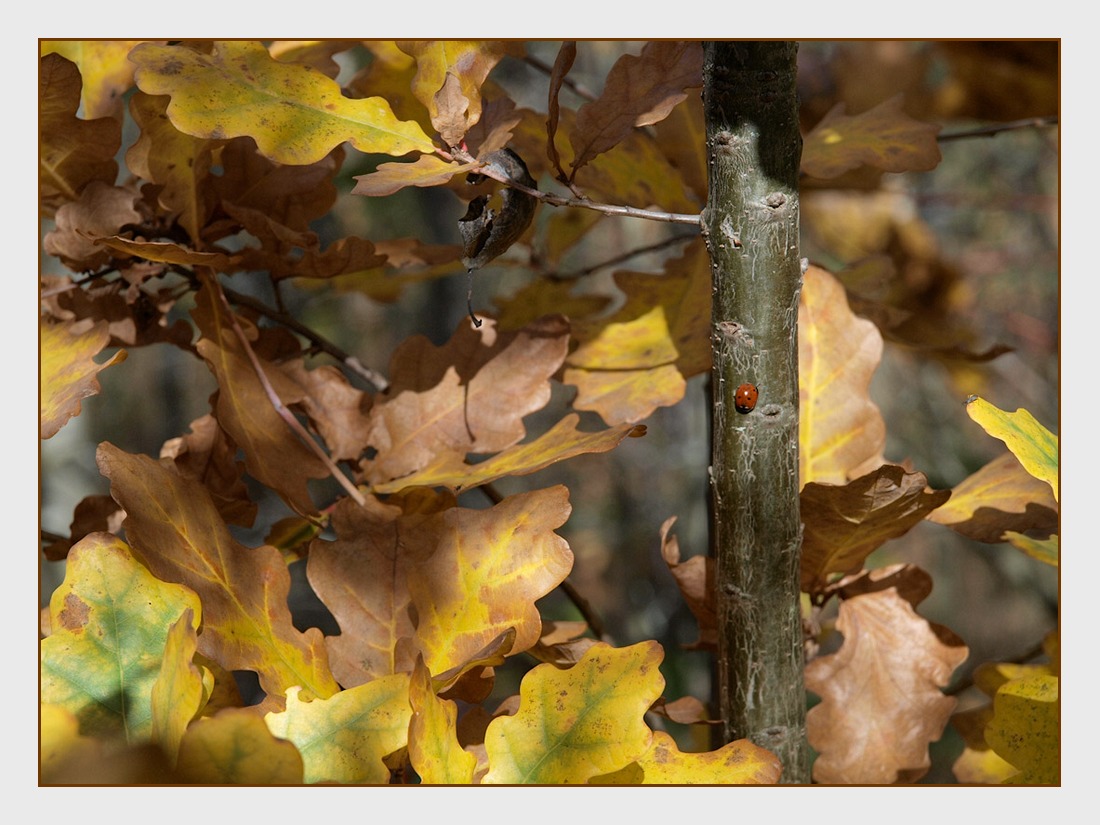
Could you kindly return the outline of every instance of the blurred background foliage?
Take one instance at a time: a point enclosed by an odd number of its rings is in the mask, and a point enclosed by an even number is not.
[[[941,125],[942,162],[931,172],[916,174],[853,173],[826,183],[806,180],[802,196],[802,254],[844,279],[857,312],[886,301],[910,314],[891,334],[871,391],[887,423],[886,459],[924,472],[935,489],[951,488],[1005,450],[1002,443],[985,435],[965,414],[963,401],[971,392],[1010,412],[1023,406],[1056,435],[1059,429],[1059,131],[1040,122],[954,140],[951,135],[1059,114],[1059,44],[1055,41],[805,41],[799,45],[799,87],[804,133],[839,102],[855,115],[900,93],[908,116]],[[647,419],[648,434],[605,454],[582,456],[527,477],[501,479],[496,486],[503,495],[562,482],[569,488],[573,514],[561,530],[577,558],[569,580],[600,617],[610,640],[620,646],[654,638],[665,646],[666,698],[711,698],[710,654],[689,649],[699,632],[660,555],[659,529],[671,515],[684,557],[707,552],[708,422],[704,375],[691,380],[684,401]],[[84,401],[83,412],[41,447],[42,531],[66,536],[75,506],[84,496],[109,492],[94,463],[95,445],[105,439],[130,452],[158,455],[163,444],[208,411],[214,382],[204,363],[173,346],[131,347],[126,363],[99,374],[103,392]],[[955,680],[962,686],[980,662],[1013,660],[1033,648],[1057,622],[1058,572],[1005,545],[984,545],[927,522],[876,552],[868,567],[907,561],[928,571],[936,584],[920,613],[960,634],[972,653]],[[440,345],[466,316],[466,275],[455,274],[408,285],[393,303],[376,302],[350,289],[303,284],[281,293],[288,311],[375,370],[386,371],[390,354],[408,335],[421,334]],[[538,212],[531,257],[511,253],[476,274],[474,306],[487,311],[537,277],[580,275],[584,292],[615,296],[607,261],[683,234],[685,227],[543,207]],[[387,198],[344,198],[358,176],[391,159],[350,153],[337,184],[342,198],[315,228],[323,242],[353,233],[376,240],[413,237],[430,244],[459,244],[457,225],[466,205],[445,187],[403,190]],[[522,106],[545,112],[548,76],[559,42],[529,42],[527,60],[505,58],[490,76]],[[638,54],[642,41],[582,41],[561,105],[579,108],[586,92],[598,94],[610,65],[623,53]],[[296,562],[292,595],[298,624],[335,628],[305,584],[303,563]],[[581,241],[559,256],[546,231],[547,221],[592,223]],[[961,746],[950,726],[940,744],[925,782],[951,782],[950,763]],[[618,267],[654,273],[682,244],[671,243],[628,259]],[[573,390],[559,386],[550,406],[529,418],[529,432],[540,432],[560,418]],[[498,672],[497,694],[514,694],[530,659],[518,656]],[[574,605],[559,590],[541,603],[546,619],[579,619]],[[706,731],[668,724],[684,750],[709,748]],[[279,500],[261,497],[257,525],[268,525],[288,514]],[[357,48],[341,54],[344,81],[370,60],[370,50]],[[63,574],[62,565],[44,562],[40,591],[43,605]],[[465,507],[489,506],[484,492],[473,490],[459,499]],[[1007,349],[983,361],[956,357],[958,347],[976,353]],[[248,545],[265,541],[260,528],[236,533]],[[57,261],[42,255],[44,274],[64,274]],[[914,344],[942,336],[942,351]],[[119,158],[137,137],[130,123]],[[237,276],[231,286],[248,293],[247,279]],[[582,415],[582,428],[597,429],[597,420]]]

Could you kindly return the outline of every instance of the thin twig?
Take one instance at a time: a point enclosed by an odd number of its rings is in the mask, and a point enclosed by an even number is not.
[[[684,241],[692,240],[695,236],[688,234],[678,234],[646,246],[633,249],[605,260],[580,269],[567,272],[556,272],[550,273],[549,277],[561,281],[579,279],[602,269],[616,265],[637,256],[659,251]]]
[[[361,507],[366,507],[366,500],[356,487],[308,433],[290,410],[285,406],[272,386],[238,322],[227,297],[221,285],[214,276],[208,280],[216,289],[238,339],[270,401],[279,415],[298,436],[322,461],[336,480]]]
[[[593,101],[597,99],[597,95],[586,87],[567,76],[562,80],[562,84],[566,86],[579,96],[589,101]],[[525,55],[524,61],[533,67],[549,76],[553,71],[553,67],[547,64],[539,58],[529,55]]]
[[[700,216],[696,214],[673,213],[641,209],[633,207],[595,202],[583,197],[566,198],[549,194],[527,186],[512,179],[487,164],[478,169],[478,173],[538,199],[547,205],[584,208],[610,215],[638,218],[663,222],[692,225],[698,227],[700,223]],[[448,160],[455,160],[465,163],[477,162],[476,158],[464,151],[458,150],[449,153],[437,149],[438,154]]]
[[[389,385],[387,379],[379,373],[365,366],[356,358],[350,355],[290,315],[272,308],[249,296],[235,291],[227,287],[222,286],[223,293],[236,303],[250,308],[309,339],[317,348],[338,360],[370,383],[380,392],[384,392]]]
[[[1005,131],[1027,128],[1058,126],[1058,116],[1048,116],[1044,117],[1024,119],[940,135],[936,138],[939,142],[943,142],[974,137],[990,137]]]

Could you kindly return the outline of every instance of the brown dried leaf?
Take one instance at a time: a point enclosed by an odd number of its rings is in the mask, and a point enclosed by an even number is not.
[[[547,134],[547,155],[556,177],[562,181],[567,180],[556,145],[556,138],[560,115],[559,95],[561,86],[576,58],[577,49],[575,40],[564,40],[560,47],[551,71],[548,100],[548,115],[546,124]]]
[[[205,487],[220,515],[226,522],[246,527],[251,527],[258,509],[256,503],[250,500],[243,478],[243,464],[236,460],[237,449],[212,415],[206,415],[190,423],[190,434],[174,438],[165,442],[160,451],[160,458],[173,461],[176,469],[182,476],[193,479]]]
[[[899,465],[883,465],[870,473],[842,486],[808,483],[800,493],[800,507],[804,530],[801,570],[801,590],[812,594],[823,590],[832,573],[848,573],[861,568],[867,556],[887,541],[905,534],[951,496],[950,490],[928,491],[926,476],[919,472],[907,473]]]
[[[869,395],[870,380],[881,359],[883,344],[881,335],[872,322],[856,317],[849,308],[843,287],[831,273],[811,265],[804,275],[799,312],[800,487],[812,481],[838,485],[866,473],[883,463],[885,422]]]
[[[993,543],[1003,541],[1006,531],[1021,532],[1036,531],[1040,536],[1058,532],[1059,523],[1058,506],[1049,484],[1027,472],[1011,452],[1005,452],[953,488],[951,501],[928,515],[929,520],[947,526],[965,536],[982,542]]]
[[[674,108],[666,118],[655,125],[657,143],[675,169],[679,171],[687,188],[700,205],[706,202],[709,190],[706,150],[706,137],[701,94],[692,94]]]
[[[75,507],[68,540],[57,540],[43,548],[43,556],[50,561],[60,561],[66,558],[71,547],[87,535],[97,532],[103,532],[119,535],[125,514],[110,495],[91,495],[84,498]]]
[[[430,187],[444,184],[457,174],[468,172],[478,166],[477,162],[463,164],[446,161],[434,155],[422,155],[414,162],[381,163],[375,171],[367,174],[354,176],[357,182],[350,194],[377,197],[387,196],[409,186]]]
[[[196,305],[192,315],[203,336],[195,345],[199,353],[208,363],[218,382],[215,404],[215,414],[220,425],[244,453],[246,467],[251,475],[277,492],[300,514],[317,512],[307,487],[307,479],[328,477],[329,469],[297,436],[276,410],[258,378],[233,329],[225,308],[207,283],[196,295]],[[264,372],[282,403],[288,406],[302,401],[306,391],[273,364],[265,364]]]
[[[582,106],[578,112],[575,128],[569,135],[574,152],[571,177],[575,177],[576,171],[598,155],[614,147],[636,128],[653,124],[663,119],[686,95],[685,89],[702,85],[702,44],[698,41],[672,41],[658,40],[647,43],[638,57],[624,55],[618,59],[608,74],[603,92],[599,98]]]
[[[55,228],[43,238],[43,247],[47,253],[60,259],[68,268],[78,272],[97,269],[107,264],[112,257],[110,250],[97,245],[94,240],[115,235],[126,225],[139,223],[142,216],[134,206],[138,196],[133,190],[109,185],[100,181],[91,181],[81,191],[77,198],[59,207],[55,216]]]
[[[283,370],[307,392],[300,404],[327,446],[333,460],[357,460],[368,442],[369,416],[372,400],[370,395],[353,387],[344,374],[334,366],[325,365],[309,370],[300,358],[283,364]]]
[[[941,692],[953,672],[967,657],[968,649],[949,631],[933,626],[915,612],[911,604],[891,589],[858,596],[841,602],[837,628],[845,637],[839,652],[810,661],[805,670],[806,687],[823,698],[807,715],[807,737],[819,755],[812,769],[815,782],[830,784],[881,784],[914,782],[926,773],[930,765],[928,743],[938,740],[957,701]]]
[[[39,202],[44,215],[50,215],[63,203],[74,201],[90,182],[97,181],[107,186],[114,185],[118,172],[118,165],[114,158],[121,144],[121,123],[111,118],[81,119],[76,116],[81,102],[82,82],[80,73],[73,62],[57,54],[44,54],[40,60],[39,83]]]
[[[902,109],[903,95],[899,94],[856,116],[845,116],[845,103],[838,103],[805,138],[801,163],[802,173],[819,178],[833,178],[864,164],[889,172],[928,171],[940,164],[941,156],[936,138],[940,126],[912,120]]]
[[[542,634],[539,639],[527,652],[541,662],[549,663],[561,668],[566,668],[576,664],[597,640],[584,634],[588,631],[588,623],[579,621],[563,622],[543,621]]]
[[[384,396],[378,398],[371,412],[370,444],[378,454],[362,464],[365,477],[371,484],[379,484],[414,473],[450,455],[462,458],[468,453],[494,453],[518,443],[526,434],[522,418],[545,405],[550,397],[550,378],[564,361],[569,337],[568,322],[561,316],[548,316],[516,333],[500,333],[490,319],[478,330],[465,318],[450,341],[438,349],[421,335],[407,340],[394,352],[389,373],[391,384]]]
[[[714,649],[717,643],[717,625],[715,596],[716,564],[713,558],[699,555],[691,557],[685,562],[680,561],[681,555],[677,539],[670,534],[677,517],[671,517],[662,524],[660,533],[661,553],[687,604],[699,624],[700,638],[686,649]]]

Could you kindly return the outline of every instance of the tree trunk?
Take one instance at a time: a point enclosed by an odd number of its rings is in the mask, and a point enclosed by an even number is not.
[[[809,751],[805,735],[805,703],[799,576],[801,541],[798,434],[799,412],[797,321],[802,272],[799,257],[799,172],[801,149],[796,90],[796,42],[710,42],[705,44],[703,93],[709,170],[709,199],[701,222],[711,259],[713,283],[712,348],[712,545],[717,564],[718,692],[725,741],[746,738],[776,754],[782,762],[784,783],[809,783]],[[752,398],[737,394],[743,384],[755,385],[760,395],[751,413],[738,412]]]

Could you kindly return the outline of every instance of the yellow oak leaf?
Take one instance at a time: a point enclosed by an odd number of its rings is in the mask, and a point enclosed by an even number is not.
[[[545,433],[530,441],[504,450],[489,458],[474,464],[467,464],[459,455],[443,454],[433,463],[410,475],[372,486],[373,491],[380,494],[394,492],[410,486],[443,486],[457,493],[505,477],[528,475],[560,461],[587,453],[601,453],[612,449],[628,437],[641,437],[645,432],[644,425],[622,424],[595,432],[577,431],[578,415],[570,412]]]
[[[623,769],[648,751],[654,735],[644,722],[644,714],[662,692],[665,683],[659,669],[664,653],[658,642],[648,641],[619,649],[602,642],[592,646],[575,666],[564,670],[548,664],[538,665],[525,675],[520,686],[520,707],[514,715],[499,717],[490,723],[484,736],[489,767],[482,784],[584,784],[591,778]]]
[[[261,153],[279,163],[299,165],[315,163],[345,141],[363,153],[382,153],[398,156],[414,151],[432,154],[436,148],[417,122],[397,120],[385,98],[375,97],[352,99],[345,97],[337,83],[320,72],[305,66],[277,62],[259,41],[214,41],[212,53],[206,54],[183,45],[172,46],[143,43],[131,51],[130,60],[136,65],[135,80],[138,88],[150,95],[169,95],[172,99],[166,112],[176,127],[187,134],[208,138],[253,137]]]
[[[880,362],[883,348],[882,336],[872,322],[859,318],[851,312],[842,285],[832,274],[811,265],[804,275],[799,311],[799,432],[800,488],[810,482],[840,484],[864,474],[882,464],[886,424],[868,392],[871,379]]]
[[[1057,501],[1059,493],[1058,482],[1059,475],[1058,438],[1038,422],[1030,412],[1024,409],[1017,409],[1015,413],[1007,413],[981,398],[972,397],[967,400],[966,406],[967,414],[989,434],[1005,442],[1009,449],[1031,475],[1049,484]]]
[[[188,728],[181,742],[177,768],[178,781],[206,785],[297,785],[302,783],[304,772],[303,758],[294,744],[275,737],[255,709],[243,708],[227,708],[210,717],[202,719]]]
[[[478,167],[478,163],[467,163],[463,164],[445,161],[433,155],[424,154],[413,163],[384,163],[379,165],[375,171],[367,174],[354,176],[357,182],[350,194],[379,197],[390,195],[408,186],[429,187],[444,184],[456,175],[470,171]]]
[[[952,718],[952,724],[960,734],[965,744],[963,751],[952,765],[952,771],[959,782],[970,784],[1000,784],[1009,777],[1017,773],[1017,769],[994,751],[985,740],[985,728],[993,714],[992,704],[956,713]]]
[[[882,784],[914,782],[930,769],[929,743],[939,739],[957,700],[941,693],[952,673],[969,655],[966,646],[944,629],[931,627],[893,587],[843,600],[840,605],[837,628],[845,640],[838,652],[812,660],[805,668],[806,687],[823,699],[807,713],[807,738],[819,755],[813,766],[813,780],[828,784]]]
[[[514,628],[517,637],[511,652],[519,653],[535,645],[541,633],[541,617],[534,603],[557,587],[570,571],[574,557],[566,541],[553,531],[565,522],[571,510],[565,486],[554,487],[510,496],[487,510],[450,508],[419,524],[415,522],[402,530],[403,542],[435,548],[407,571],[408,590],[418,621],[413,639],[433,676],[464,663],[501,633]]]
[[[567,356],[563,382],[579,388],[573,407],[598,412],[608,424],[633,423],[648,417],[658,406],[670,406],[682,400],[688,378],[704,372],[710,368],[710,343],[706,332],[710,323],[710,270],[704,245],[698,242],[690,244],[681,257],[667,261],[663,275],[617,272],[614,280],[627,296],[625,304],[608,318],[574,322],[574,336],[580,344]]]
[[[1011,452],[1006,452],[978,470],[952,489],[951,498],[928,516],[929,520],[949,527],[967,537],[985,542],[1002,542],[1007,532],[1046,531],[1048,535],[1057,531],[1059,523],[1058,506],[1049,484],[1028,473]]]
[[[458,708],[454,701],[438,698],[432,688],[431,677],[422,660],[418,660],[409,684],[409,701],[413,712],[409,727],[408,749],[410,762],[424,784],[433,785],[472,784],[477,763],[476,757],[462,748],[457,739],[456,726]]]
[[[180,742],[188,726],[201,710],[213,689],[213,676],[208,668],[201,668],[194,663],[197,646],[197,633],[191,612],[188,608],[181,617],[169,629],[163,660],[159,675],[152,689],[152,711],[153,737],[165,753],[170,764],[175,764]]]
[[[131,743],[149,741],[154,733],[152,692],[160,674],[171,627],[190,609],[193,625],[198,626],[201,609],[198,596],[187,588],[160,580],[133,557],[127,544],[111,534],[97,533],[85,537],[69,551],[64,581],[50,597],[51,634],[40,642],[40,701],[66,709],[78,717],[81,734],[102,737],[116,735]]]
[[[776,784],[781,774],[781,765],[777,756],[745,739],[734,741],[712,752],[694,753],[680,751],[672,737],[663,731],[654,731],[652,745],[634,764],[640,771],[640,775],[629,766],[618,773],[591,778],[589,784],[629,784],[692,785],[696,784],[717,785],[735,784],[740,785]]]
[[[278,551],[272,547],[247,548],[233,539],[202,484],[178,475],[147,456],[129,454],[104,441],[97,450],[97,463],[102,474],[111,481],[111,494],[127,513],[124,525],[136,555],[161,581],[182,583],[198,594],[203,606],[203,631],[199,638],[199,651],[229,670],[255,670],[264,691],[278,698],[291,686],[304,686],[313,696],[329,696],[339,689],[329,670],[320,631],[313,627],[302,633],[294,627],[287,601],[291,577]]]
[[[40,318],[40,438],[46,439],[55,435],[68,420],[80,413],[82,399],[98,393],[100,389],[97,373],[126,359],[126,350],[119,350],[103,363],[94,362],[94,357],[107,347],[110,338],[107,321],[99,321],[90,327],[84,322],[49,323]]]
[[[1020,771],[1004,780],[1008,784],[1029,784],[1058,785],[1060,775],[1060,741],[1059,678],[1046,673],[1009,681],[998,689],[993,702],[993,715],[986,726],[985,739],[995,751]]]
[[[305,783],[387,784],[391,773],[382,759],[406,746],[411,712],[409,702],[409,676],[405,673],[380,678],[335,694],[330,698],[304,702],[299,698],[300,688],[294,687],[287,691],[285,711],[264,716],[268,729],[276,736],[293,743],[303,757]]]
[[[432,124],[448,147],[458,147],[469,128],[479,121],[482,111],[481,86],[493,68],[505,54],[522,55],[524,50],[522,42],[514,41],[472,40],[407,40],[397,42],[398,48],[416,59],[417,70],[411,86],[414,95],[428,109]]]

